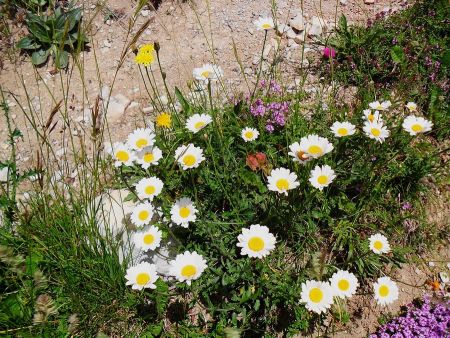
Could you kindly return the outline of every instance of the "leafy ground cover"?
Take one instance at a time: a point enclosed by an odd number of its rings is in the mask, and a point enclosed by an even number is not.
[[[154,120],[137,121],[138,128],[121,142],[114,143],[104,153],[100,142],[94,142],[93,158],[76,158],[79,164],[77,189],[49,178],[44,167],[19,176],[15,164],[15,145],[21,131],[10,128],[11,158],[1,166],[7,177],[2,186],[3,223],[0,252],[1,275],[0,330],[3,334],[29,336],[111,335],[168,336],[241,336],[251,337],[319,333],[325,320],[336,325],[348,323],[352,315],[345,306],[356,293],[372,296],[374,304],[390,305],[401,291],[396,281],[386,274],[387,267],[398,266],[420,250],[424,250],[444,239],[446,229],[427,222],[422,196],[430,196],[428,179],[441,184],[446,182],[445,138],[448,130],[445,98],[447,37],[441,31],[449,7],[439,2],[422,35],[437,46],[430,57],[434,66],[411,67],[413,57],[403,50],[414,40],[406,28],[402,35],[393,29],[404,29],[405,20],[416,30],[424,21],[411,19],[429,15],[430,7],[421,2],[388,18],[380,17],[367,29],[348,27],[342,18],[339,30],[329,43],[336,51],[329,51],[319,65],[327,81],[358,87],[352,110],[347,106],[307,102],[305,89],[285,89],[273,73],[258,73],[259,80],[245,95],[228,97],[225,105],[214,97],[223,89],[221,67],[209,64],[193,70],[194,86],[190,93],[164,86],[168,104],[161,101],[155,77],[166,79],[159,60],[160,44],[142,45],[133,55],[156,111]],[[133,207],[124,227],[127,243],[120,241],[116,231],[100,213],[97,196],[108,189],[126,189]],[[19,183],[31,179],[28,199],[17,200],[16,190]],[[269,18],[256,22],[262,40],[275,23]],[[4,99],[2,108],[7,121],[11,119],[8,105]],[[395,35],[399,41],[390,46],[378,39],[389,39]],[[355,43],[363,45],[367,53],[356,53]],[[406,86],[417,76],[417,89]],[[158,264],[153,264],[153,252],[159,253]],[[105,132],[97,130],[93,138]]]

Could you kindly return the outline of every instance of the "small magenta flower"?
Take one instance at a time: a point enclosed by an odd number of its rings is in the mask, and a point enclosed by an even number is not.
[[[326,59],[335,58],[336,56],[336,52],[334,48],[330,47],[325,47],[322,52],[323,57]]]

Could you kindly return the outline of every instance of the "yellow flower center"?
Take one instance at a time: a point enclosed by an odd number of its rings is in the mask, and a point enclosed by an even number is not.
[[[129,153],[123,150],[121,150],[116,153],[116,159],[120,161],[124,162],[128,161],[130,156],[129,157]]]
[[[376,250],[381,250],[383,247],[383,243],[380,241],[375,241],[373,245]]]
[[[387,297],[389,293],[389,289],[388,286],[384,285],[383,285],[379,287],[379,295],[382,297]]]
[[[377,137],[381,135],[381,133],[380,129],[374,128],[372,128],[371,130],[372,136],[373,134],[376,138]]]
[[[191,278],[196,274],[197,270],[197,268],[193,265],[187,265],[183,267],[181,271],[181,275],[186,278]]]
[[[313,145],[309,147],[308,150],[309,153],[314,155],[318,155],[322,154],[323,151],[321,147],[316,145]]]
[[[413,124],[415,125],[412,125],[411,129],[415,132],[418,133],[416,132],[420,132],[424,129],[422,125],[417,124]]]
[[[328,177],[325,175],[320,175],[317,179],[318,183],[322,185],[324,185],[328,183]]]
[[[349,135],[348,134],[348,130],[345,128],[339,128],[337,131],[338,135],[343,136]]]
[[[248,242],[248,247],[253,251],[259,252],[260,251],[264,249],[265,245],[264,241],[259,237],[252,237]]]
[[[202,121],[200,121],[198,122],[194,125],[195,130],[196,129],[200,129],[204,127],[205,125],[206,124]]]
[[[210,71],[206,70],[202,72],[201,75],[202,77],[207,78],[209,77],[210,73]]]
[[[189,155],[184,156],[182,162],[183,160],[183,163],[187,166],[191,166],[195,164],[196,162],[196,157],[193,155],[189,154]]]
[[[289,184],[288,180],[284,179],[279,179],[276,183],[277,188],[280,190],[288,190],[289,188]]]
[[[319,288],[315,287],[317,288],[312,288],[309,293],[309,297],[311,301],[315,303],[319,303],[323,298],[323,291]]]
[[[370,122],[373,122],[375,118],[375,117],[373,114],[369,114],[368,117],[367,117]]]
[[[139,285],[145,285],[150,282],[151,279],[149,274],[147,273],[139,273],[136,278],[136,283]]]
[[[263,29],[267,29],[271,28],[271,25],[268,23],[264,23],[262,26]]]
[[[146,234],[143,239],[144,243],[147,245],[149,245],[153,243],[155,238],[154,237],[152,234]]]
[[[148,143],[147,139],[144,139],[142,138],[136,141],[136,146],[140,149],[146,146]]]
[[[144,162],[149,163],[153,162],[155,157],[154,157],[153,153],[146,153],[143,157]]]
[[[378,110],[382,110],[385,108],[380,104],[375,108]]]
[[[179,210],[179,215],[183,218],[187,218],[190,214],[191,212],[189,208],[187,207],[181,207]]]
[[[350,284],[347,280],[343,279],[342,279],[340,280],[339,280],[338,284],[338,288],[343,291],[345,291],[349,289],[350,285]]]
[[[145,193],[148,195],[150,195],[154,194],[156,190],[154,186],[147,186],[145,189]]]
[[[253,138],[254,134],[252,131],[246,131],[244,135],[245,137],[245,138],[249,139]]]
[[[139,220],[143,221],[147,219],[149,216],[149,212],[145,210],[143,210],[139,212],[138,216]]]

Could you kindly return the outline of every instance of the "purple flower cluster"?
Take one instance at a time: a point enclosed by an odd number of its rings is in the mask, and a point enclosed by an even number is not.
[[[448,337],[450,326],[450,302],[439,304],[432,304],[429,297],[425,297],[421,305],[417,306],[413,304],[408,305],[405,313],[380,327],[375,334],[370,335],[370,338],[437,338]]]
[[[276,127],[283,127],[286,122],[286,117],[288,113],[289,109],[290,103],[289,101],[279,101],[282,91],[281,87],[275,80],[271,80],[267,86],[266,81],[262,80],[260,84],[261,89],[267,89],[266,96],[271,101],[267,102],[264,101],[260,98],[256,99],[250,107],[250,112],[253,116],[258,117],[262,117],[266,118],[266,129],[270,134],[274,131]]]

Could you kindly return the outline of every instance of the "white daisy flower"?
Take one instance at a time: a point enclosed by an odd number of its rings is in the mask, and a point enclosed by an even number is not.
[[[374,292],[374,296],[376,300],[379,305],[387,305],[392,303],[399,298],[399,292],[397,284],[388,277],[381,277],[373,284]]]
[[[196,114],[190,117],[189,117],[186,123],[186,128],[190,131],[194,133],[198,132],[212,122],[212,118],[210,115],[206,114]]]
[[[382,102],[376,101],[369,103],[369,107],[373,110],[377,110],[380,111],[386,110],[391,106],[391,102],[389,101],[384,101]]]
[[[413,102],[408,102],[405,106],[411,113],[417,111],[417,104]]]
[[[150,223],[152,219],[154,214],[154,210],[152,204],[148,202],[144,202],[135,206],[132,212],[130,217],[133,224],[137,226],[141,226],[146,225]]]
[[[310,176],[309,180],[312,186],[321,190],[325,187],[332,183],[336,176],[334,171],[330,166],[326,165],[324,165],[321,167],[317,165],[313,170],[311,170]]]
[[[186,281],[187,285],[191,285],[192,280],[198,279],[203,272],[207,268],[207,264],[205,259],[195,251],[191,252],[187,251],[182,254],[178,254],[173,261],[170,262],[170,275],[174,276],[178,281],[182,282]]]
[[[125,144],[121,142],[117,142],[112,145],[107,151],[113,157],[115,161],[114,165],[116,166],[114,167],[119,167],[122,165],[127,166],[131,166],[136,158],[136,155],[134,151],[130,150],[128,146]]]
[[[241,132],[241,136],[245,142],[248,142],[253,141],[257,139],[259,135],[259,131],[258,130],[254,128],[246,127]]]
[[[161,149],[155,146],[151,147],[147,147],[142,149],[142,150],[137,152],[137,157],[136,162],[141,165],[142,169],[147,169],[152,165],[158,165],[159,160],[162,158],[162,153]]]
[[[153,250],[160,246],[162,236],[162,232],[155,226],[149,226],[143,230],[133,233],[133,241],[136,247],[144,251]]]
[[[213,64],[205,64],[201,67],[193,69],[193,76],[196,80],[201,81],[216,81],[223,76],[223,72],[221,68],[221,67],[218,66]]]
[[[153,130],[149,128],[145,129],[141,128],[139,128],[135,130],[130,134],[129,134],[127,142],[130,148],[134,150],[141,150],[146,147],[152,146],[154,144],[155,140],[155,135]]]
[[[414,136],[420,133],[428,132],[432,129],[433,123],[427,120],[422,117],[417,117],[412,115],[405,118],[402,124],[403,129],[408,132],[411,136]]]
[[[125,278],[127,279],[126,285],[132,285],[132,289],[141,290],[147,288],[156,289],[155,283],[159,277],[157,273],[155,264],[151,264],[147,262],[143,262],[138,264],[127,269]]]
[[[305,137],[301,138],[300,143],[300,150],[306,153],[310,156],[314,158],[318,158],[332,151],[334,147],[328,140],[328,139],[323,137],[319,137],[318,135],[313,134]]]
[[[377,254],[382,254],[391,252],[390,251],[390,247],[389,243],[387,239],[384,235],[378,233],[369,237],[369,246],[372,251]]]
[[[356,130],[355,131],[355,127],[356,126],[351,123],[344,121],[346,122],[336,122],[338,121],[334,122],[330,129],[334,134],[337,137],[341,137],[350,136],[354,134]]]
[[[289,146],[290,152],[287,154],[293,157],[293,161],[295,162],[299,162],[300,164],[304,164],[309,161],[314,159],[305,152],[301,150],[300,145],[297,141]]]
[[[367,110],[363,110],[363,120],[373,123],[382,122],[382,117],[379,111],[373,111],[369,109],[365,109]]]
[[[254,23],[257,28],[257,30],[269,30],[274,28],[275,27],[273,19],[270,17],[260,17],[258,20],[254,21]]]
[[[301,298],[301,302],[306,303],[305,307],[309,310],[319,314],[323,312],[330,308],[333,303],[333,291],[329,283],[311,280],[302,283]]]
[[[381,121],[375,122],[370,122],[366,121],[363,127],[363,129],[366,134],[369,138],[374,139],[379,142],[382,143],[390,135],[390,131],[383,124]]]
[[[267,185],[269,190],[274,191],[288,195],[288,190],[292,190],[299,186],[299,182],[297,180],[297,176],[294,172],[290,172],[290,170],[285,168],[277,168],[272,170],[270,176],[268,176],[268,183]]]
[[[334,296],[341,297],[339,298],[351,297],[355,294],[358,286],[358,280],[354,274],[343,270],[339,270],[333,274],[330,280],[330,284],[333,291]]]
[[[191,199],[186,197],[185,197],[176,201],[172,207],[170,212],[171,214],[171,218],[172,222],[185,228],[188,228],[190,222],[196,222],[196,214],[198,210],[195,207]]]
[[[136,190],[137,194],[140,199],[148,199],[152,201],[154,197],[159,195],[161,192],[164,184],[163,183],[159,178],[153,176],[149,178],[144,178],[139,181],[136,185]]]
[[[197,168],[201,162],[205,160],[202,148],[196,147],[192,144],[188,144],[187,146],[183,145],[178,147],[175,152],[175,158],[182,167],[184,171],[185,170],[193,168]]]
[[[251,228],[243,228],[242,233],[238,237],[238,241],[237,246],[241,248],[241,255],[247,255],[253,258],[262,258],[268,255],[275,247],[276,240],[274,235],[270,233],[268,227],[257,224],[249,226]]]

